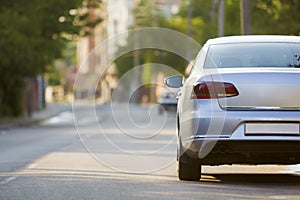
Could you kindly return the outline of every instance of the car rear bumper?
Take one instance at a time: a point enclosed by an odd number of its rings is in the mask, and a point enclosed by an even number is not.
[[[194,116],[190,118],[181,119],[179,134],[183,149],[192,158],[197,159],[203,164],[213,165],[226,164],[293,164],[300,163],[300,111],[227,111],[219,110],[216,112],[202,110],[200,111],[194,111],[187,116]],[[270,127],[270,131],[265,130],[256,134],[247,134],[246,129],[247,124],[255,125],[256,123],[261,124],[266,124]],[[290,124],[296,127],[295,132],[282,130],[282,133],[273,128],[271,124]]]
[[[236,164],[296,164],[300,163],[300,141],[291,141],[257,140],[239,141],[241,140],[205,140],[207,141],[199,140],[194,140],[189,143],[189,147],[185,151],[188,156],[194,159],[198,159],[201,164],[208,165]]]

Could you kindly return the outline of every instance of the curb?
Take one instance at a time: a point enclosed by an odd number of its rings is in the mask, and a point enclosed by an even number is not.
[[[32,126],[37,125],[43,121],[44,121],[53,117],[60,114],[60,113],[71,110],[73,109],[67,107],[62,109],[45,116],[40,118],[19,118],[3,119],[1,120],[0,118],[0,131],[3,130],[8,130],[17,127],[21,127]]]

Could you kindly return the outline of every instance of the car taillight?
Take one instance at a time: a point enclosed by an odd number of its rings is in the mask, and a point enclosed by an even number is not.
[[[194,93],[192,94],[192,98],[195,99],[207,99],[222,98],[231,97],[239,95],[238,91],[237,90],[233,84],[225,82],[200,82],[193,86],[193,89]]]

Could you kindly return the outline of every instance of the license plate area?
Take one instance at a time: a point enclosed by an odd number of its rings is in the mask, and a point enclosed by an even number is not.
[[[245,135],[288,135],[299,136],[300,134],[300,127],[299,123],[246,123],[245,126]]]

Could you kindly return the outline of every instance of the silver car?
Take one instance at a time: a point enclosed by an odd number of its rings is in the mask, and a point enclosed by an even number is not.
[[[157,101],[158,101],[159,105],[160,103],[159,110],[159,114],[161,114],[165,111],[167,111],[171,109],[172,108],[176,109],[177,105],[177,101],[176,97],[178,92],[178,89],[171,89],[173,90],[167,89],[163,89],[160,95],[160,96]]]
[[[190,74],[184,82],[182,76],[173,76],[165,79],[165,83],[170,87],[181,88],[177,110],[178,146],[178,176],[180,180],[199,180],[201,176],[201,165],[244,164],[300,164],[300,49],[300,37],[292,36],[233,36],[213,39],[209,40],[200,51]]]

